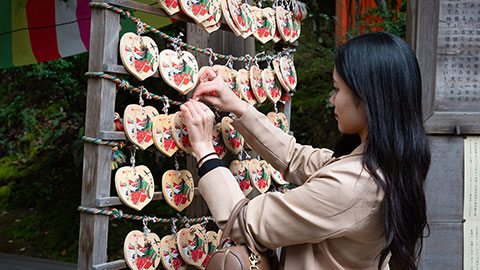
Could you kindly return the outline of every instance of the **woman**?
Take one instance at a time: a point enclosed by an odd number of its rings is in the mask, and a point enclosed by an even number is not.
[[[249,145],[267,161],[283,173],[286,180],[300,186],[284,194],[278,193],[268,193],[252,199],[246,209],[246,228],[260,248],[273,248],[283,247],[280,263],[282,269],[389,269],[388,263],[390,258],[395,269],[417,269],[416,261],[421,250],[423,230],[427,224],[425,200],[423,186],[430,162],[430,154],[422,123],[420,71],[414,53],[404,41],[394,35],[383,33],[370,33],[351,40],[336,51],[333,78],[335,91],[330,101],[334,106],[339,130],[345,135],[335,152],[296,144],[295,139],[271,125],[265,116],[236,97],[228,88],[216,69],[209,70],[201,76],[201,82],[194,95],[194,99],[182,106],[194,153],[199,160],[213,151],[211,136],[213,113],[200,100],[206,101],[224,111],[233,112],[237,117],[233,125],[242,134]],[[231,173],[216,157],[211,155],[201,160],[199,188],[219,226],[223,227],[233,206],[244,197]],[[242,241],[238,233],[232,238]]]

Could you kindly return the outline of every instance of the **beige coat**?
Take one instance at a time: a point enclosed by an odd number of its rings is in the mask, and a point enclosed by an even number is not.
[[[281,269],[295,270],[299,269],[377,269],[379,253],[385,242],[383,215],[381,205],[383,194],[366,170],[362,168],[363,144],[350,154],[339,158],[332,158],[332,151],[325,149],[315,149],[310,146],[296,145],[295,138],[286,134],[272,125],[264,115],[250,106],[246,113],[233,124],[253,149],[283,174],[286,180],[300,186],[284,194],[276,192],[258,196],[251,200],[246,210],[247,230],[260,248],[265,247],[272,249],[282,247]],[[219,227],[223,228],[234,205],[244,196],[233,176],[227,168],[219,167],[209,172],[200,179],[199,189]],[[236,225],[233,231],[233,240],[243,242]],[[386,263],[383,269],[389,269]]]

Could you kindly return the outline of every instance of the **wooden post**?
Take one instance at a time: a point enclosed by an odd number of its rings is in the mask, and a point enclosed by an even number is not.
[[[205,31],[195,24],[187,24],[187,43],[196,45],[202,48],[212,48],[213,51],[227,55],[240,56],[249,54],[253,57],[255,53],[255,47],[254,38],[250,37],[246,39],[242,39],[241,37],[236,37],[232,32],[228,32],[221,30],[208,34]],[[187,209],[187,216],[192,217],[197,217],[210,214],[208,208],[205,202],[201,196],[196,196],[191,205]],[[198,186],[199,177],[196,173],[196,159],[191,156],[187,156],[187,168],[194,176],[195,185]],[[193,53],[200,67],[209,65],[207,56],[193,51]],[[244,67],[244,63],[236,62],[234,68],[239,69]],[[227,163],[229,159],[226,157],[223,162]],[[225,63],[218,61],[214,63]]]
[[[84,155],[82,189],[81,205],[87,207],[96,207],[97,198],[110,196],[112,147],[85,143],[84,150]],[[89,61],[89,71],[101,73],[103,64],[117,63],[119,25],[119,15],[106,9],[92,9],[91,30],[91,47]],[[116,85],[112,82],[96,78],[88,80],[85,136],[99,138],[102,131],[113,131],[113,125]],[[80,228],[78,262],[78,270],[92,269],[94,265],[107,262],[107,248],[109,217],[105,216],[81,213]]]

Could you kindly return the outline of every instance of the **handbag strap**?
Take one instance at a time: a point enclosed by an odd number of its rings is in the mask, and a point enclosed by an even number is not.
[[[226,239],[230,234],[231,230],[232,229],[236,219],[239,214],[241,209],[249,202],[249,199],[245,198],[243,198],[235,205],[228,219],[225,227],[221,237],[219,247],[223,247],[224,243]]]
[[[259,257],[259,253],[255,246],[254,242],[252,238],[248,233],[246,229],[245,214],[245,207],[242,207],[242,208],[239,214],[239,221],[240,229],[245,239],[247,247],[248,247],[250,251],[254,253],[257,257]]]

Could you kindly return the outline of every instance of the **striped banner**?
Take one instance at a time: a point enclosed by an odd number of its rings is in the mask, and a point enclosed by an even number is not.
[[[32,64],[70,56],[88,51],[90,39],[91,8],[87,5],[91,0],[0,0],[0,68],[5,68]],[[174,22],[169,18],[160,17],[142,12],[135,12],[135,15],[147,23],[157,28],[165,26]],[[135,31],[135,24],[128,20],[121,19],[122,34],[127,31]],[[154,6],[159,6],[157,0],[136,0]]]

